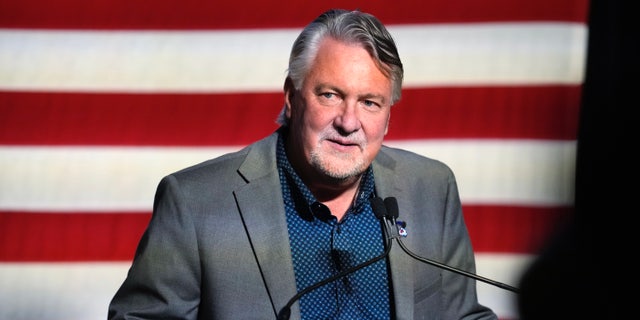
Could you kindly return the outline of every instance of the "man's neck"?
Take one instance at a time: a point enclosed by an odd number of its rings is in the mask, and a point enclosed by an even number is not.
[[[331,211],[332,215],[336,216],[338,220],[341,220],[353,204],[356,198],[362,177],[361,175],[348,183],[336,185],[329,185],[332,187],[325,187],[316,185],[314,186],[310,185],[309,188],[318,201],[326,205]]]

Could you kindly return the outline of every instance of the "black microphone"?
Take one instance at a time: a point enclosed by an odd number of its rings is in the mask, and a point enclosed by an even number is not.
[[[385,204],[382,198],[378,197],[374,197],[369,200],[374,214],[380,221],[383,227],[383,232],[386,242],[386,249],[382,254],[362,263],[339,272],[330,277],[316,283],[300,291],[290,299],[286,305],[280,309],[277,315],[277,320],[287,320],[290,318],[291,310],[291,306],[304,295],[316,289],[329,283],[342,278],[376,262],[388,256],[391,249],[392,242],[387,229],[388,227],[384,218],[388,216]]]
[[[519,293],[519,289],[497,281],[493,280],[459,269],[455,268],[433,260],[418,256],[418,255],[412,252],[407,248],[399,237],[395,237],[398,243],[405,253],[406,253],[413,258],[420,261],[449,271],[457,273],[470,278],[484,282],[488,284],[517,293]],[[396,197],[386,197],[384,202],[388,216],[392,217],[395,220],[399,215],[399,209]],[[397,230],[397,225],[394,220],[394,225],[396,225]]]

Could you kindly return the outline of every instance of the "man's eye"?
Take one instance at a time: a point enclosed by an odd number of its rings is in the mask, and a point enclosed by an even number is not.
[[[330,99],[335,97],[335,94],[334,93],[326,92],[327,93],[322,93],[321,96],[326,99]]]
[[[331,92],[323,92],[318,95],[319,102],[324,105],[331,106],[339,104],[341,100],[339,95],[335,93]]]
[[[370,100],[364,100],[363,102],[365,106],[369,107],[373,107],[378,106],[378,103],[375,102]]]

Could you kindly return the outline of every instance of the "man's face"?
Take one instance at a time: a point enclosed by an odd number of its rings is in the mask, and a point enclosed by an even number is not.
[[[287,92],[287,115],[290,119],[292,146],[297,149],[302,149],[302,155],[295,150],[291,156],[293,162],[306,167],[311,166],[315,172],[332,179],[343,180],[359,176],[371,163],[380,149],[387,131],[390,116],[392,83],[378,68],[374,61],[362,47],[339,42],[331,38],[326,38],[322,43],[316,58],[299,92]]]

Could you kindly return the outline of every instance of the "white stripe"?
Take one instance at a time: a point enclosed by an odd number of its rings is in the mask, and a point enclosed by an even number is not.
[[[116,262],[114,263],[0,263],[0,319],[25,320],[37,319],[42,320],[82,319],[87,320],[106,318],[109,302],[125,278],[130,262]],[[517,279],[524,265],[530,261],[530,256],[512,255],[497,256],[478,254],[477,261],[478,274],[493,279]],[[501,318],[515,319],[516,310],[512,304],[510,295],[495,287],[487,288],[478,281],[479,301],[495,310]]]
[[[450,166],[457,178],[462,202],[466,204],[506,204],[544,206],[573,205],[576,152],[576,141],[526,140],[522,139],[500,140],[482,139],[478,140],[464,139],[451,140],[442,140],[390,141],[388,145],[409,150],[441,161]]]
[[[585,24],[557,23],[484,23],[480,24],[445,24],[424,26],[420,25],[394,28],[392,29],[404,67],[407,86],[431,86],[507,84],[546,84],[551,83],[578,84],[583,82],[586,56],[587,30]]]
[[[476,274],[495,281],[518,288],[521,276],[526,269],[535,258],[535,255],[502,254],[476,253]],[[476,281],[479,302],[491,308],[502,319],[519,319],[517,303],[518,294],[480,281]]]
[[[31,320],[35,319],[46,320],[81,319],[91,320],[106,319],[109,302],[125,278],[130,262],[123,263],[0,263],[0,319]]]
[[[137,91],[218,92],[241,91],[281,91],[290,49],[299,29],[285,29],[230,31],[67,31],[0,29],[0,90],[101,91]],[[557,83],[578,85],[583,81],[587,34],[586,25],[581,23],[537,23],[512,23],[393,25],[389,27],[396,40],[406,70],[405,83],[407,87],[453,85],[521,84]]]
[[[179,169],[240,148],[227,147],[197,148],[129,147],[19,147],[2,146],[0,150],[0,210],[26,210],[65,211],[88,210],[95,211],[150,210],[155,188],[161,177]],[[568,205],[572,203],[575,154],[575,141],[482,140],[406,141],[390,141],[390,145],[403,147],[443,161],[451,166],[457,177],[463,203],[521,204],[538,206],[557,205]]]
[[[206,148],[109,147],[0,147],[0,165],[3,169],[0,174],[0,209],[26,209],[54,211],[59,210],[67,211],[82,210],[100,211],[123,210],[150,210],[156,185],[163,176],[188,166],[239,148],[222,147]]]

